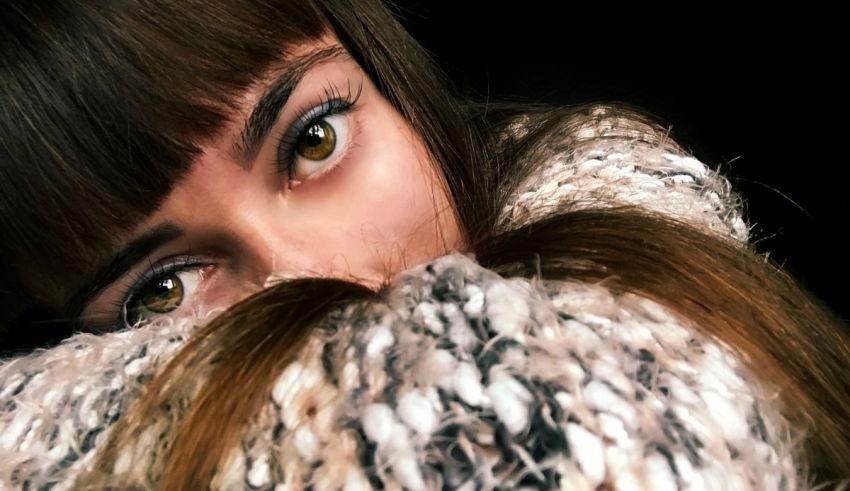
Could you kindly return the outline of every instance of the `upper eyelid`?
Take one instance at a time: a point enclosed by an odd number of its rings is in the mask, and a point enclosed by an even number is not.
[[[357,91],[352,90],[352,81],[350,76],[345,76],[345,84],[347,88],[345,94],[333,80],[328,79],[323,85],[321,92],[317,91],[313,91],[312,95],[307,98],[307,102],[303,102],[295,109],[292,117],[286,118],[287,122],[278,121],[284,126],[278,131],[281,138],[286,135],[295,124],[300,121],[308,121],[315,118],[317,115],[311,117],[310,114],[315,112],[322,106],[332,100],[337,99],[345,101],[353,106],[359,100],[362,94],[364,84],[362,78],[357,84]],[[287,112],[285,107],[279,117],[283,120],[283,113]],[[301,90],[297,87],[293,95]]]
[[[332,80],[328,80],[324,83],[321,96],[313,96],[314,102],[302,104],[301,109],[297,110],[294,121],[305,119],[309,114],[328,101],[337,99],[345,101],[353,105],[357,102],[362,94],[363,88],[363,79],[359,80],[357,91],[352,91],[352,83],[350,75],[345,77],[346,92],[344,96],[342,91],[338,85]]]

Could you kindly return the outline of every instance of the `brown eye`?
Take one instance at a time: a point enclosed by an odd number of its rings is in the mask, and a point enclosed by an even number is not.
[[[313,176],[334,168],[344,154],[349,139],[349,128],[348,115],[341,113],[323,116],[308,123],[295,140],[291,156],[284,160],[290,180],[290,190],[292,183],[299,183]]]
[[[172,311],[179,307],[183,300],[184,294],[184,290],[183,283],[177,275],[173,273],[158,279],[145,288],[140,294],[138,302],[139,306],[153,313],[160,314],[167,313]]]
[[[145,283],[124,303],[124,321],[127,327],[131,327],[139,325],[176,311],[192,298],[202,279],[202,271],[209,265],[195,265],[164,272]]]
[[[307,128],[299,137],[296,147],[296,151],[299,156],[309,160],[317,161],[324,160],[331,156],[336,148],[337,140],[336,132],[329,122],[325,120],[319,120]]]

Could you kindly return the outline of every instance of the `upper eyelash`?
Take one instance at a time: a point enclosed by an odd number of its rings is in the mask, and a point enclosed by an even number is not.
[[[295,143],[303,131],[314,123],[331,115],[345,113],[353,108],[362,94],[363,84],[358,84],[355,94],[352,90],[351,80],[347,80],[347,94],[343,96],[337,85],[329,81],[324,90],[323,100],[317,105],[310,105],[297,111],[295,122],[283,132],[276,143],[276,163],[279,168],[286,173],[288,182],[290,186],[294,161]],[[286,156],[281,158],[282,153]]]
[[[344,97],[337,85],[330,80],[323,90],[324,92],[322,101],[318,107],[320,112],[325,112],[329,107],[330,102],[337,100],[343,101],[347,104],[354,105],[357,101],[362,93],[363,86],[361,82],[358,86],[356,94],[352,92],[351,80],[346,80],[347,86],[347,91]],[[316,116],[308,117],[309,113],[318,108],[314,104],[300,109],[296,113],[296,122],[300,121],[316,119]]]

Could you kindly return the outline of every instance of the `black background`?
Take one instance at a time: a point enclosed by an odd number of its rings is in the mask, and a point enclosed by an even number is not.
[[[625,11],[612,4],[580,12],[566,4],[536,0],[510,3],[397,1],[404,25],[436,58],[462,90],[482,98],[562,104],[617,100],[639,105],[672,127],[672,135],[702,161],[716,167],[722,165],[736,190],[744,196],[748,222],[755,225],[752,234],[759,250],[767,253],[846,320],[850,318],[847,281],[850,265],[844,236],[850,217],[846,92],[846,30],[836,12],[784,11],[695,10],[675,17],[676,12]]]

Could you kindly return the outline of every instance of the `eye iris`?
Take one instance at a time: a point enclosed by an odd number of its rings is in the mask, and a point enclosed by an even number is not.
[[[183,284],[176,275],[169,275],[152,284],[144,293],[140,298],[140,302],[143,307],[154,313],[166,313],[174,310],[181,304],[184,294]]]
[[[297,144],[297,153],[304,158],[311,160],[322,160],[327,158],[333,153],[336,143],[336,134],[332,126],[325,121],[318,121],[310,126],[302,135]]]

